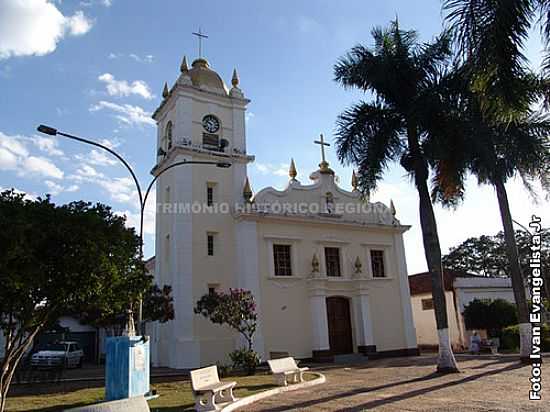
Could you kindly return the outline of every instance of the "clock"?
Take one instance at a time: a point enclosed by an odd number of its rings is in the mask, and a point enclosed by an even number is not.
[[[203,128],[209,133],[217,133],[220,127],[220,123],[218,119],[215,116],[211,115],[205,115],[202,121]]]

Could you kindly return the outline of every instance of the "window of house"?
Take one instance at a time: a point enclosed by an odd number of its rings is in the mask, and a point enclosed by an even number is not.
[[[273,246],[274,262],[275,276],[292,276],[291,259],[291,245],[283,245],[277,244]]]
[[[171,121],[170,120],[167,124],[165,132],[166,142],[166,147],[164,148],[167,152],[172,146],[172,140],[173,126]]]
[[[431,299],[423,299],[421,300],[422,310],[433,310],[434,308],[434,306],[433,299],[429,298]]]
[[[209,295],[214,295],[217,291],[218,287],[219,289],[219,284],[208,284],[208,291]]]
[[[385,271],[384,258],[384,250],[370,250],[371,259],[372,273],[373,277],[386,277]]]
[[[341,276],[340,263],[340,252],[339,248],[333,247],[325,247],[325,257],[327,276],[336,277]]]
[[[208,256],[214,256],[214,251],[215,235],[212,233],[208,233],[207,236],[207,252]]]

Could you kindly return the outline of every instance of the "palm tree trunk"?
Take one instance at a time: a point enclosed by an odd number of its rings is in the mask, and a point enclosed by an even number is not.
[[[494,183],[497,195],[504,231],[506,247],[506,251],[509,263],[511,281],[518,313],[520,337],[520,357],[522,362],[526,363],[530,363],[531,343],[531,324],[529,321],[529,313],[523,279],[519,262],[518,252],[509,205],[506,189],[502,179],[497,178]]]
[[[443,280],[443,275],[441,259],[441,252],[436,221],[426,179],[416,179],[416,184],[419,195],[419,204],[420,218],[425,254],[428,267],[431,274],[432,294],[439,344],[439,351],[437,369],[438,372],[447,373],[458,372],[458,366],[452,350],[448,326],[448,321]]]

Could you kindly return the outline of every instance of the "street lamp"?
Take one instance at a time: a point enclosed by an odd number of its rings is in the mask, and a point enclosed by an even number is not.
[[[60,135],[76,141],[98,147],[108,152],[114,156],[124,165],[131,175],[135,184],[138,194],[140,206],[139,249],[140,247],[140,259],[143,260],[143,237],[144,215],[145,207],[148,196],[154,184],[161,175],[167,171],[177,166],[181,166],[191,164],[195,164],[214,165],[221,168],[229,168],[232,164],[228,162],[218,161],[182,161],[176,162],[166,167],[156,174],[147,187],[144,194],[138,179],[134,171],[125,159],[115,151],[108,147],[99,143],[80,137],[62,132],[52,127],[40,124],[36,129],[40,132],[48,135],[55,136]],[[142,320],[143,316],[142,309],[142,299],[140,299],[140,304],[138,317],[139,333],[143,334],[142,325]],[[160,147],[157,154],[159,156],[165,156],[166,152]]]

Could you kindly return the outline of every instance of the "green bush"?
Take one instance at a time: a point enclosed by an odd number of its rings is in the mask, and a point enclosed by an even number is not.
[[[515,305],[503,299],[490,300],[484,299],[475,299],[465,307],[464,314],[465,323],[468,330],[479,329],[485,329],[490,337],[499,337],[501,329],[508,326],[517,324],[518,320],[517,315],[517,310]]]
[[[519,325],[512,325],[514,326],[509,326],[503,329],[501,334],[500,345],[501,349],[517,351],[519,350],[520,343],[519,334]],[[550,325],[544,324],[542,327],[542,336],[541,349],[545,352],[550,351]]]
[[[228,355],[233,363],[233,368],[238,368],[246,370],[248,375],[253,375],[256,369],[260,362],[260,358],[256,352],[250,349],[242,348],[243,349],[235,350]]]

